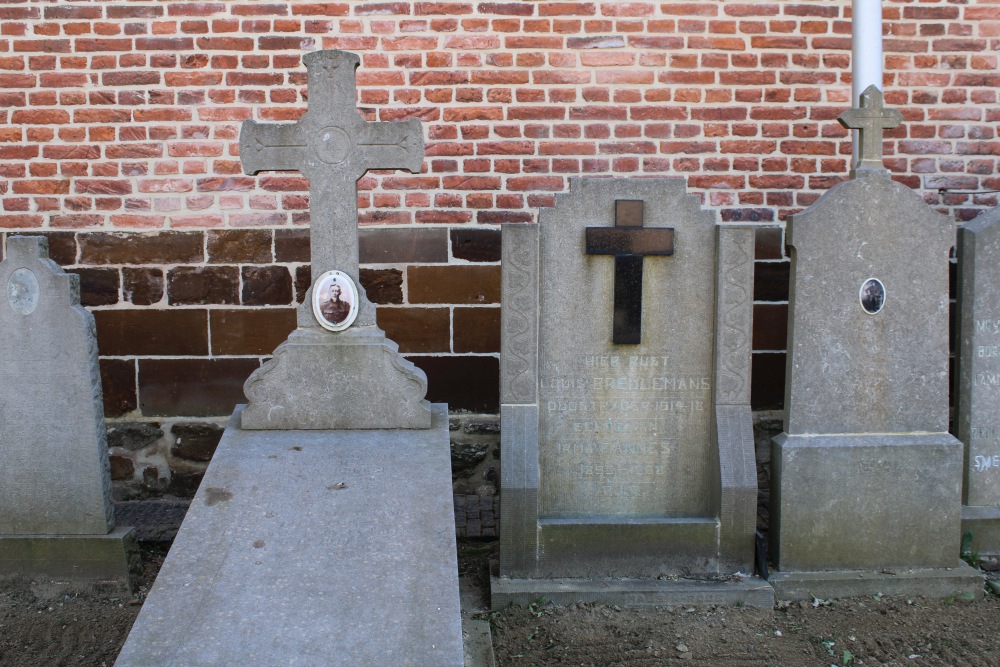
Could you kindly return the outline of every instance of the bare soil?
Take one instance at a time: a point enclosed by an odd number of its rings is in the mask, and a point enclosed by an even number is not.
[[[165,557],[167,547],[143,545],[141,551],[143,570],[140,586],[134,595],[127,595],[119,591],[102,591],[89,586],[67,593],[67,586],[62,582],[29,582],[25,580],[4,582],[0,590],[0,667],[112,667],[119,652]]]
[[[1000,664],[1000,598],[988,593],[983,599],[872,598],[780,604],[773,610],[707,606],[631,609],[587,604],[559,607],[538,603],[528,609],[514,608],[484,615],[491,621],[498,667],[564,665],[605,667],[740,666],[895,666],[986,667]],[[143,546],[144,582],[135,597],[96,592],[56,593],[56,583],[18,583],[0,588],[0,667],[112,666],[164,557],[164,548]],[[464,542],[459,547],[460,570],[488,590],[488,560],[496,555],[496,543]]]

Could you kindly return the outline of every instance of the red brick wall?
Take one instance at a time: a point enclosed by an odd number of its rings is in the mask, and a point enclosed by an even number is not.
[[[307,187],[297,174],[241,175],[237,134],[241,120],[291,121],[305,112],[303,52],[336,47],[360,53],[359,104],[367,119],[421,118],[427,147],[423,173],[375,172],[360,180],[363,282],[380,307],[379,322],[430,378],[430,397],[469,410],[492,411],[497,405],[500,222],[530,222],[574,176],[678,176],[725,220],[780,221],[847,176],[850,143],[835,117],[851,104],[849,0],[729,2],[215,2],[118,0],[101,2],[0,2],[0,232],[49,234],[54,259],[82,277],[84,300],[97,317],[108,415],[159,419],[224,416],[241,397],[242,381],[293,327],[293,311],[308,282]],[[886,163],[898,179],[921,192],[928,202],[964,221],[997,202],[995,194],[967,194],[997,189],[1000,4],[995,0],[885,0],[886,101],[904,112],[905,124],[887,135]],[[757,263],[754,403],[773,408],[781,399],[787,272],[780,227],[760,232]]]

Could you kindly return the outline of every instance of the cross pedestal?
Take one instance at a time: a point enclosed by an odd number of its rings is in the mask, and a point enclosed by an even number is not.
[[[648,255],[673,255],[673,228],[643,228],[643,200],[615,200],[615,228],[588,227],[585,231],[586,253],[593,255],[611,255],[615,257],[613,338],[614,344],[637,344],[641,342],[643,258]]]

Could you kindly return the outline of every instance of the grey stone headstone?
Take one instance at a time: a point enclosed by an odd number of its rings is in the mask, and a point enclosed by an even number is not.
[[[4,333],[0,350],[0,378],[3,389],[0,404],[0,469],[4,470],[0,491],[0,534],[107,534],[112,527],[111,482],[93,316],[79,305],[79,276],[67,274],[48,258],[46,240],[35,237],[9,237],[5,260],[0,266],[0,284],[4,289],[4,298],[0,299],[0,330]]]
[[[791,217],[787,235],[792,261],[784,433],[775,438],[772,452],[771,555],[783,575],[772,582],[779,597],[800,586],[795,573],[892,570],[896,568],[954,568],[958,567],[961,469],[961,444],[948,433],[948,293],[949,255],[954,242],[954,225],[908,188],[891,180],[885,169],[858,169],[853,178],[834,187],[807,210]],[[823,596],[823,585],[812,578],[813,594]],[[832,574],[830,591],[839,590]],[[915,583],[912,594],[925,592]]]
[[[994,208],[959,228],[958,333],[958,351],[956,369],[956,434],[965,446],[963,498],[963,534],[971,533],[969,548],[982,553],[1000,554],[1000,297],[1000,208]]]
[[[551,598],[545,579],[619,577],[655,578],[660,575],[752,572],[756,490],[749,393],[753,227],[717,224],[678,179],[573,179],[569,193],[558,195],[555,208],[541,211],[539,225],[508,225],[503,228],[503,289],[501,379],[502,516],[499,594],[512,589],[510,579],[526,579],[525,585]],[[643,259],[641,343],[613,344],[615,259],[585,252],[585,228],[614,226],[616,200],[642,200],[646,227],[675,229],[673,255],[648,256]]]
[[[358,315],[353,325],[343,331],[331,332],[318,325],[312,310],[312,287],[298,311],[298,328],[247,381],[244,388],[249,403],[242,415],[244,429],[321,429],[428,428],[431,422],[430,403],[425,400],[426,374],[398,353],[398,346],[375,325],[375,308],[360,285],[357,207],[357,180],[369,169],[405,169],[419,173],[423,159],[423,134],[417,118],[401,122],[366,122],[357,111],[355,71],[361,61],[356,54],[333,50],[313,52],[302,57],[308,71],[309,109],[297,123],[261,124],[251,120],[244,121],[240,138],[240,156],[246,174],[269,170],[298,170],[310,180],[311,264],[314,279],[331,270],[341,271],[353,281],[358,291]]]
[[[8,237],[5,260],[0,265],[0,340],[0,559],[0,574],[48,574],[78,578],[126,577],[134,555],[134,538],[129,530],[114,531],[110,473],[94,318],[79,303],[79,277],[66,273],[48,258],[48,246],[44,237]]]

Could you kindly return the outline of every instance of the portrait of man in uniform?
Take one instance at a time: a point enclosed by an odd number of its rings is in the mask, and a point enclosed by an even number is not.
[[[350,277],[342,272],[338,271],[331,271],[326,273],[317,280],[313,288],[313,312],[319,324],[330,331],[340,331],[350,327],[357,315],[358,305],[358,291]]]
[[[329,286],[328,291],[328,295],[321,308],[321,312],[324,318],[332,324],[341,324],[348,316],[351,309],[351,303],[342,299],[342,288],[336,282],[332,282]]]

